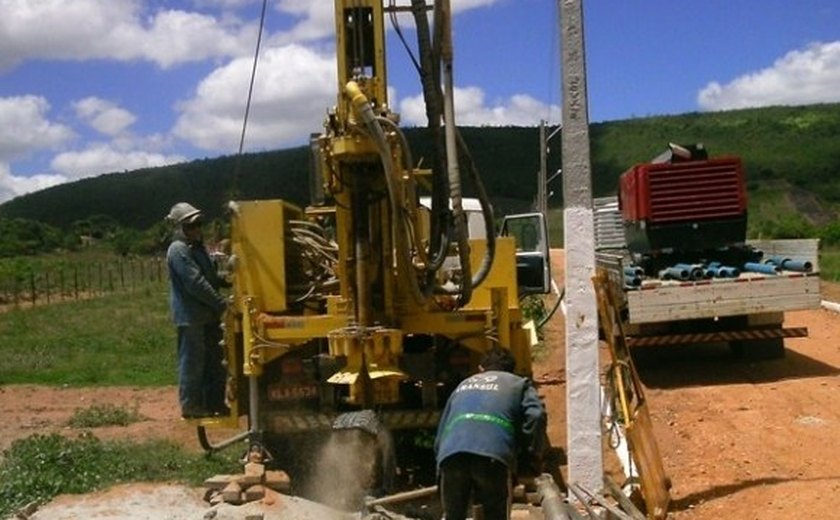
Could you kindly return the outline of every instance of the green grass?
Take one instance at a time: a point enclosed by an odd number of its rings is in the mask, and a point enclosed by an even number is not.
[[[819,265],[820,269],[820,279],[833,282],[840,282],[840,247],[834,247],[832,248],[824,248],[820,253]]]
[[[69,426],[76,428],[93,428],[105,426],[125,426],[145,419],[138,412],[139,402],[133,408],[128,409],[109,403],[99,405],[94,405],[87,408],[82,408],[76,409],[73,415],[68,422]]]
[[[135,291],[116,293],[83,301],[58,303],[25,309],[16,309],[0,314],[0,351],[4,359],[0,367],[0,384],[36,384],[82,386],[108,386],[121,385],[154,386],[176,384],[175,332],[169,317],[167,290],[165,283],[157,283]]]
[[[123,482],[150,481],[174,481],[197,486],[205,479],[215,474],[240,472],[241,468],[233,451],[209,458],[197,453],[189,453],[171,442],[160,440],[132,443],[117,441],[102,441],[86,432],[73,440],[57,434],[47,435],[36,435],[14,442],[11,447],[3,452],[0,464],[0,518],[6,518],[25,505],[34,502],[42,505],[61,493],[79,494],[90,492]]]
[[[175,329],[169,318],[167,284],[162,282],[149,284],[140,289],[109,294],[82,301],[71,301],[10,310],[0,314],[0,384],[34,384],[78,386],[159,386],[176,384]],[[156,440],[137,443],[99,440],[88,431],[70,440],[60,435],[36,435],[15,441],[0,457],[0,518],[6,518],[28,503],[42,504],[63,493],[85,493],[123,482],[152,481],[176,481],[196,486],[213,474],[241,472],[236,450],[229,450],[212,459],[193,451],[185,451],[170,441]],[[142,419],[136,409],[105,404],[76,410],[68,424],[75,427],[88,428],[110,425],[125,425]]]

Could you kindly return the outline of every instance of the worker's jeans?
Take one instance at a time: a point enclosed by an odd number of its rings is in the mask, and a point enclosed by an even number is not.
[[[471,498],[475,505],[483,505],[484,520],[507,520],[509,516],[511,491],[511,473],[505,464],[485,456],[468,453],[458,453],[447,458],[441,463],[440,474],[440,483],[442,500],[446,520],[463,520],[467,518]]]
[[[222,338],[222,332],[218,322],[178,327],[179,398],[183,416],[201,416],[210,415],[215,412],[222,412],[225,408],[225,393],[226,371],[222,364],[223,350],[219,344]]]

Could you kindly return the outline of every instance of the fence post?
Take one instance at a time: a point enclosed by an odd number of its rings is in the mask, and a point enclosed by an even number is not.
[[[119,269],[120,283],[121,289],[125,290],[125,284],[124,267],[124,263],[122,259],[120,259],[119,262]]]
[[[31,301],[33,305],[33,307],[36,303],[36,297],[37,299],[36,291],[35,276],[34,271],[30,271],[30,279]]]
[[[50,302],[50,296],[51,290],[49,272],[48,270],[45,270],[44,273],[46,289],[46,303],[49,304]]]
[[[75,300],[79,300],[79,282],[78,269],[78,265],[74,265],[73,274],[74,272],[74,296]]]

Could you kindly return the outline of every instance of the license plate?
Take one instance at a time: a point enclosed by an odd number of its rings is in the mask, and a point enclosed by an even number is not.
[[[274,385],[269,388],[268,395],[269,399],[273,401],[297,400],[306,399],[313,399],[318,397],[318,387],[315,385]]]

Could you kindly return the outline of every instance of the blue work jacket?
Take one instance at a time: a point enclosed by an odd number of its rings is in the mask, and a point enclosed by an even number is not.
[[[472,376],[461,382],[450,397],[444,409],[438,428],[435,444],[436,459],[438,466],[448,457],[457,453],[470,453],[484,456],[503,462],[511,471],[516,472],[518,456],[532,453],[540,448],[545,432],[546,416],[544,407],[536,391],[528,379],[504,371],[486,371]]]
[[[175,236],[167,251],[167,263],[170,280],[170,304],[173,320],[177,327],[186,326],[201,325],[218,321],[226,306],[226,300],[218,291],[223,284],[222,280],[217,276],[214,266],[203,244],[199,242],[189,243],[181,233]]]

